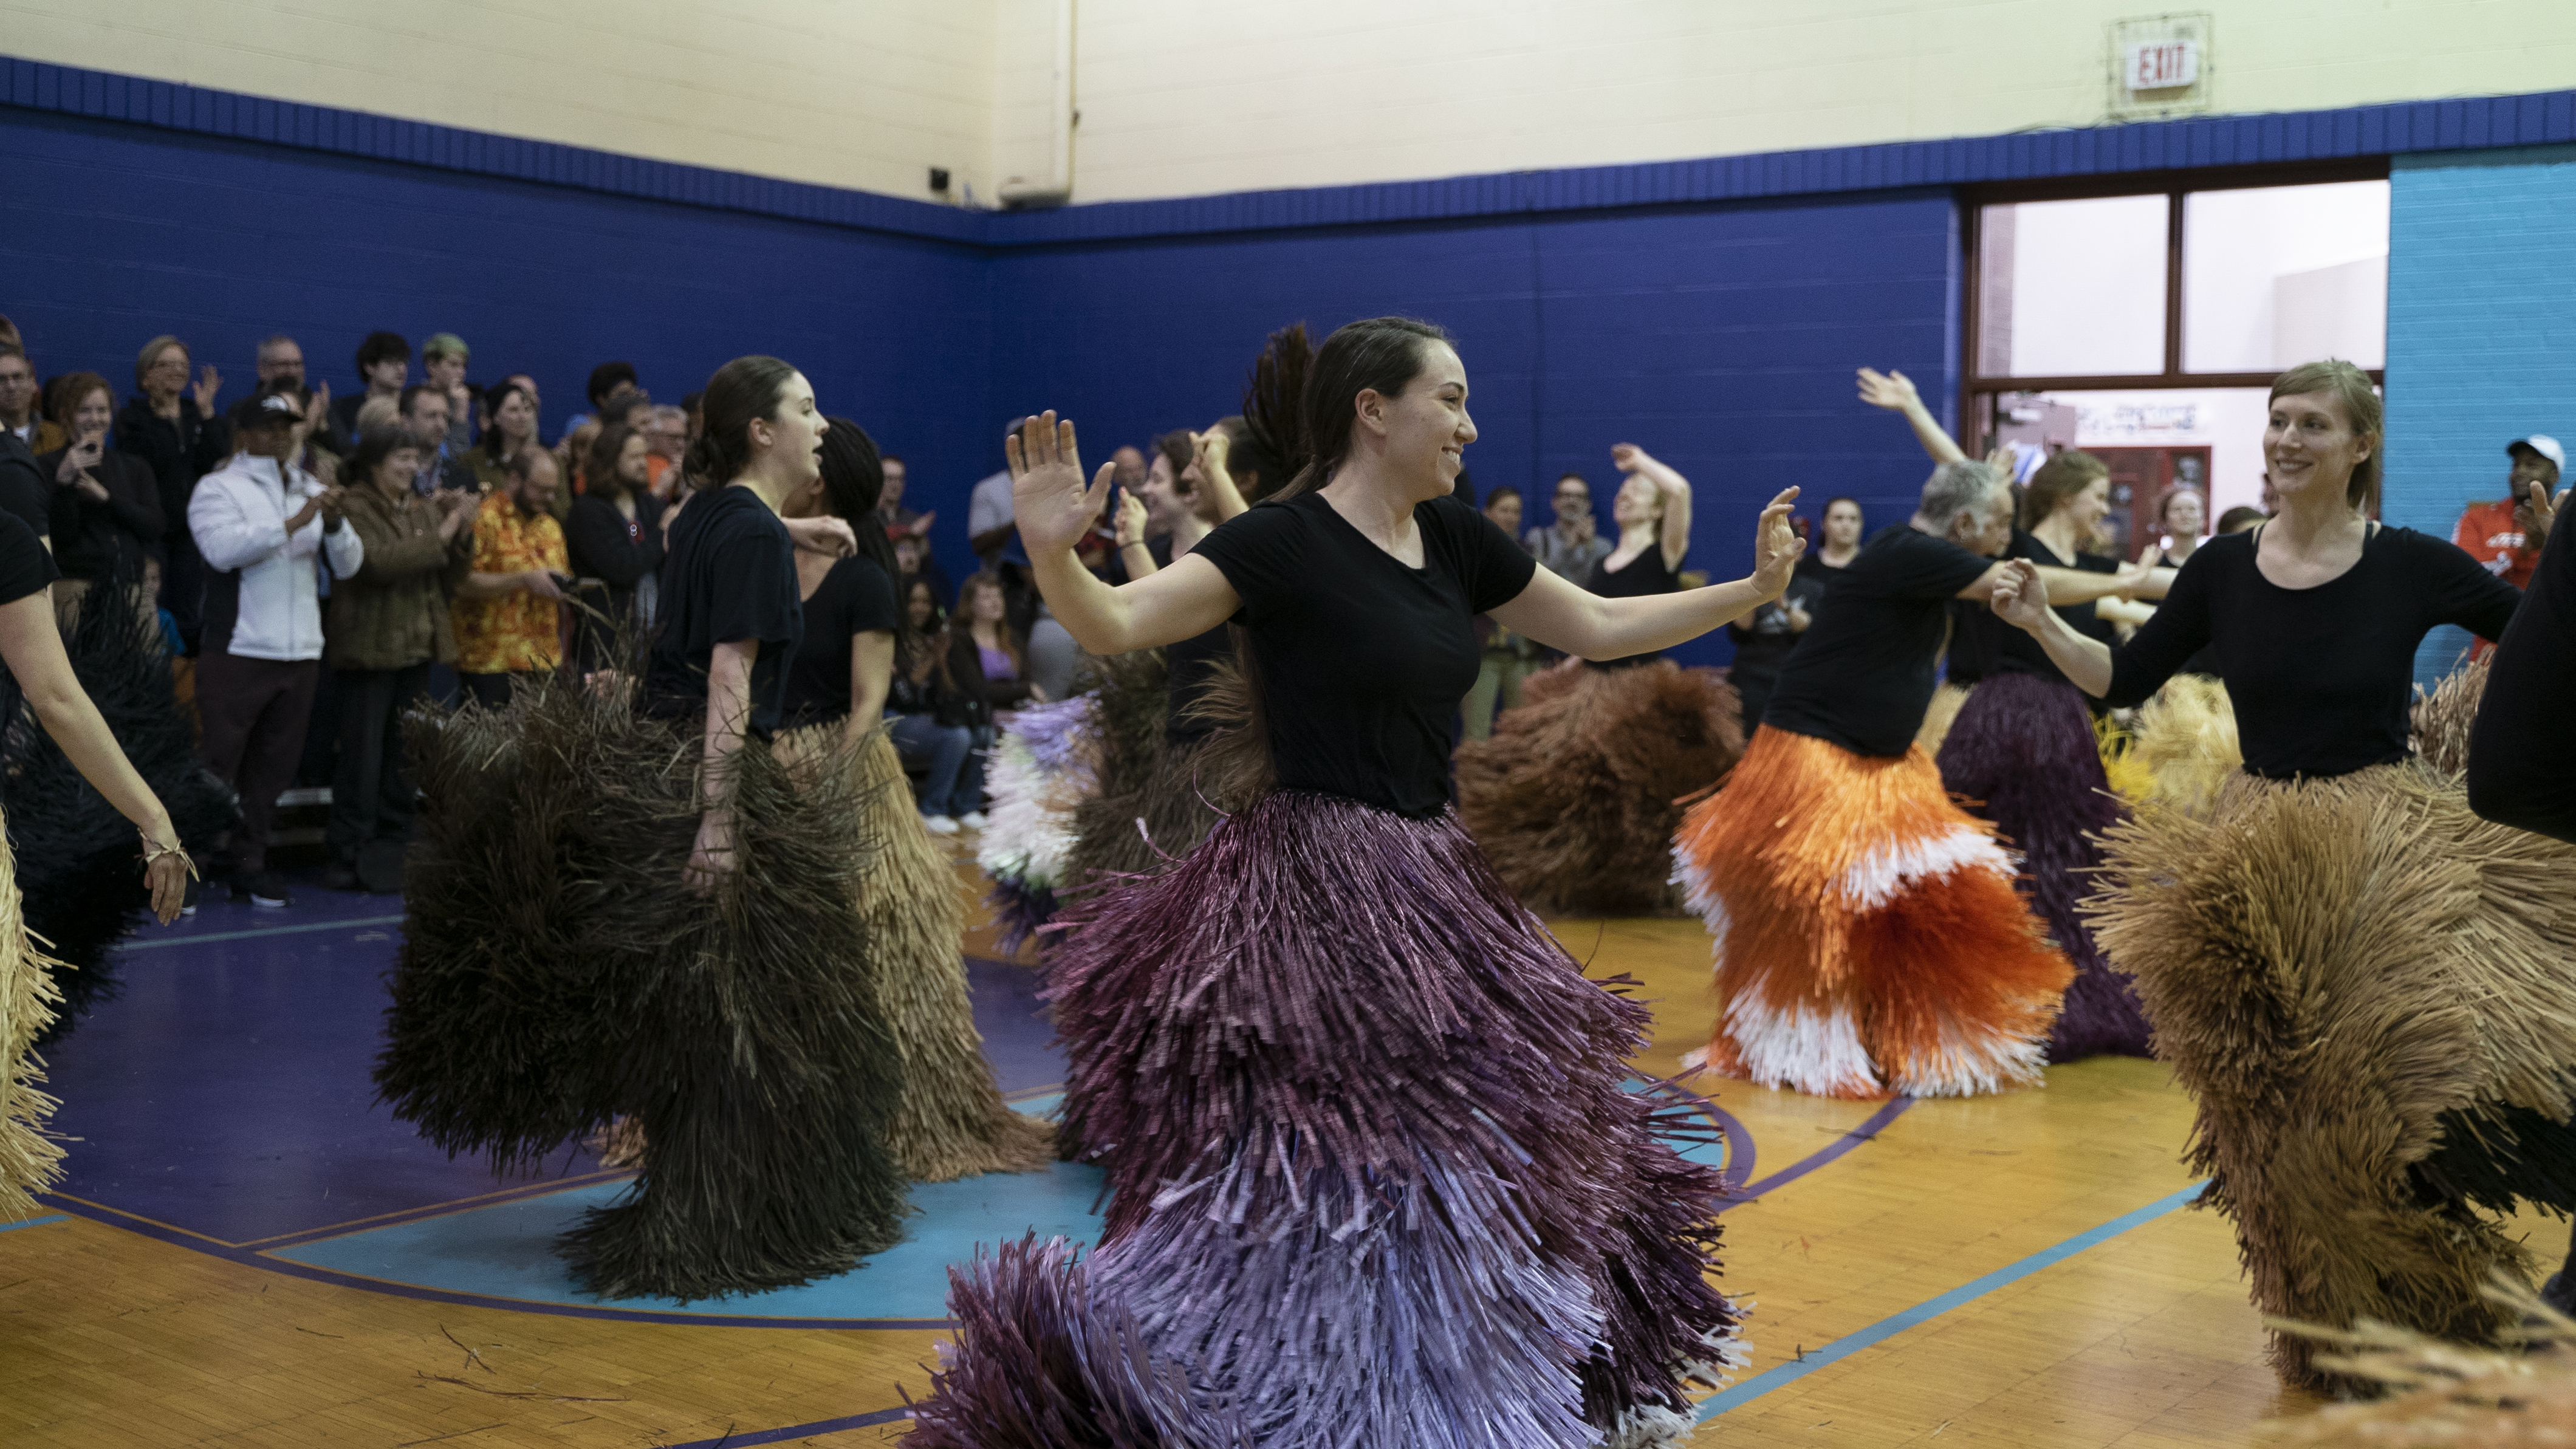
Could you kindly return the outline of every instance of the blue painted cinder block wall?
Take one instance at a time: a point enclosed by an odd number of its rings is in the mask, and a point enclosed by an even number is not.
[[[136,349],[154,334],[175,333],[222,372],[226,404],[253,386],[256,342],[281,330],[300,340],[311,377],[341,394],[361,387],[353,357],[364,334],[383,327],[412,339],[452,330],[471,345],[476,380],[532,371],[544,396],[546,439],[579,410],[589,369],[606,359],[630,359],[657,400],[675,403],[733,355],[773,351],[807,371],[827,408],[852,415],[930,478],[972,477],[974,441],[987,415],[985,353],[991,273],[979,248],[932,240],[0,107],[0,309],[18,324],[43,374],[93,369],[130,394]]]
[[[2547,433],[2576,448],[2576,230],[2576,147],[2558,145],[2398,159],[2393,166],[2388,338],[2385,520],[2448,538],[2466,504],[2505,496],[2506,442],[2533,432]],[[2428,639],[2417,660],[2418,680],[2429,685],[2456,663],[2471,641],[2465,631],[2444,627]]]
[[[1558,472],[1578,470],[1592,483],[1604,529],[1618,479],[1609,447],[1632,441],[1670,462],[1694,481],[1695,538],[1687,566],[1727,579],[1750,568],[1751,521],[1773,492],[1798,484],[1813,511],[1832,493],[1856,494],[1875,522],[1902,520],[1929,465],[1900,420],[1857,405],[1852,373],[1860,364],[1905,368],[1938,403],[1951,396],[1956,325],[1948,302],[1955,238],[1946,194],[1914,192],[1772,204],[1203,237],[1007,252],[995,259],[993,386],[1006,411],[1053,407],[1078,419],[1091,452],[1177,426],[1199,426],[1236,409],[1251,364],[1269,329],[1302,319],[1320,335],[1353,318],[1399,312],[1436,321],[1457,336],[1480,436],[1466,457],[1480,494],[1507,483],[1544,501]],[[1720,634],[1675,652],[1688,662],[1721,663],[1729,652]]]

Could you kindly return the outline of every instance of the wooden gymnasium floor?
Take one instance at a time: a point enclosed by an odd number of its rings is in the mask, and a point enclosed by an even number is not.
[[[366,1075],[399,908],[387,898],[332,897],[315,889],[288,913],[216,905],[124,953],[125,990],[53,1053],[73,1174],[45,1217],[0,1231],[0,1444],[13,1449],[120,1449],[124,1446],[635,1446],[860,1445],[900,1437],[905,1393],[921,1394],[939,1335],[940,1267],[984,1241],[1027,1229],[1081,1231],[1096,1181],[1075,1169],[921,1191],[912,1242],[835,1285],[718,1304],[599,1304],[569,1290],[544,1245],[580,1205],[614,1191],[618,1178],[576,1154],[538,1181],[494,1181],[472,1163],[448,1164],[371,1104]],[[1754,1368],[1711,1405],[1699,1442],[1743,1445],[2175,1449],[2244,1444],[2258,1421],[2307,1406],[2274,1385],[2222,1222],[2178,1206],[2191,1189],[2177,1162],[2188,1106],[2154,1063],[2110,1058],[2053,1070],[2046,1090],[1964,1102],[1838,1103],[1713,1083],[1729,1168],[1747,1199],[1724,1214],[1726,1285],[1753,1300]],[[1695,921],[1566,921],[1558,932],[1597,974],[1632,973],[1660,1009],[1641,1073],[1669,1074],[1707,1026],[1705,937]],[[1027,968],[997,961],[984,933],[969,936],[981,1016],[1007,1091],[1042,1106],[1059,1070],[1033,1017]]]

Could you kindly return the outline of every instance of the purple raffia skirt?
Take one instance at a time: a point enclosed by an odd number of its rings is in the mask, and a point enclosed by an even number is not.
[[[2001,672],[1982,679],[1961,706],[1936,758],[1944,784],[1973,813],[1991,822],[2022,859],[2024,898],[2077,970],[2048,1043],[2049,1061],[2064,1062],[2101,1054],[2148,1055],[2150,1033],[2131,980],[2108,964],[2077,904],[2097,888],[2093,873],[2103,864],[2098,835],[2128,814],[2111,791],[2081,692],[2064,680]]]
[[[1064,1244],[1023,1240],[951,1273],[956,1341],[907,1442],[924,1449],[1263,1445],[1267,1449],[1571,1449],[1661,1444],[1689,1433],[1688,1384],[1715,1385],[1740,1361],[1737,1308],[1712,1285],[1720,1177],[1657,1141],[1658,1097],[1622,1089],[1649,1013],[1591,981],[1502,885],[1453,816],[1413,820],[1337,797],[1280,790],[1226,820],[1170,872],[1111,890],[1050,966],[1051,989],[1091,1139],[1109,1160],[1111,1198],[1102,1245],[1083,1263]]]

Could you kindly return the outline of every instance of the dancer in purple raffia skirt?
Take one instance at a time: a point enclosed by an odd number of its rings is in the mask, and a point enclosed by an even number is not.
[[[1270,1449],[1572,1449],[1671,1443],[1690,1434],[1688,1389],[1739,1363],[1736,1307],[1711,1284],[1719,1178],[1656,1140],[1656,1099],[1621,1088],[1647,1012],[1591,983],[1495,877],[1449,809],[1448,722],[1478,667],[1475,614],[1584,657],[1618,658],[1684,642],[1780,593],[1798,551],[1783,494],[1761,516],[1752,578],[1680,593],[1606,601],[1552,576],[1450,492],[1474,432],[1458,355],[1428,323],[1379,318],[1344,327],[1325,343],[1304,394],[1315,457],[1283,494],[1218,527],[1173,566],[1116,590],[1082,572],[1070,548],[1106,498],[1109,469],[1085,489],[1070,427],[1045,414],[1012,443],[1016,519],[1050,608],[1089,650],[1104,655],[1194,636],[1229,618],[1245,627],[1272,785],[1169,872],[1108,892],[1051,964],[1055,995],[1084,1003],[1059,1024],[1111,1171],[1107,1228],[1093,1257],[1027,1240],[951,1273],[956,1341],[908,1440],[921,1449],[1260,1445]]]

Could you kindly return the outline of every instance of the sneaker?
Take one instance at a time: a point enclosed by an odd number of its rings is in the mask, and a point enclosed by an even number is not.
[[[278,908],[291,904],[292,896],[283,877],[270,869],[246,877],[237,875],[232,883],[232,897],[237,902],[247,902],[256,906]]]
[[[958,820],[944,815],[925,816],[922,823],[932,834],[945,836],[958,833],[961,827]]]
[[[959,824],[968,829],[979,831],[989,825],[989,817],[979,809],[967,813],[959,818]]]

